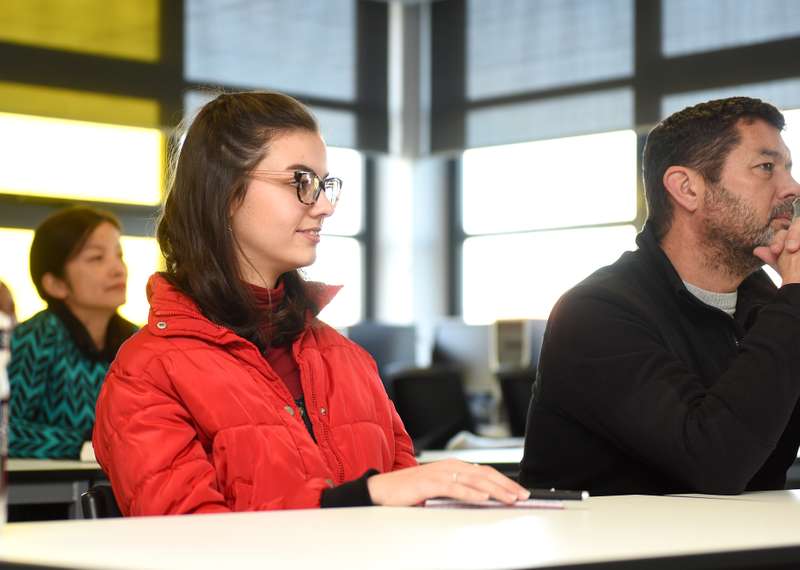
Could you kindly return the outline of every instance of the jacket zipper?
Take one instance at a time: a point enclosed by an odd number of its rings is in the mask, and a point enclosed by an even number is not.
[[[328,448],[335,458],[337,462],[337,466],[338,484],[344,483],[344,471],[343,460],[333,445],[331,445],[330,433],[324,421],[318,420],[321,425],[324,439]],[[295,347],[293,345],[293,351],[295,359],[301,371],[301,385],[303,376],[308,377],[305,362],[300,359],[298,354],[294,350]],[[315,415],[319,412],[318,407],[317,396],[315,391],[313,382],[309,382],[311,389],[311,400]],[[312,418],[312,427],[314,422]]]

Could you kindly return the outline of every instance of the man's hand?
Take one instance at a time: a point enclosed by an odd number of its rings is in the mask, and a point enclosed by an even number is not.
[[[755,248],[753,254],[772,267],[780,274],[783,284],[794,283],[800,283],[800,247],[800,218],[795,218],[788,230],[781,230],[777,232],[770,246],[762,246]]]

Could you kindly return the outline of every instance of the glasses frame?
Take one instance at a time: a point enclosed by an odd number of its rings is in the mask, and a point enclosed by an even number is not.
[[[295,186],[297,199],[303,204],[309,206],[316,204],[319,198],[320,194],[324,191],[332,207],[335,207],[341,193],[343,183],[340,178],[329,176],[323,179],[313,172],[305,170],[283,171],[259,170],[254,170],[249,173],[250,177],[257,179],[268,179],[272,180],[292,178],[288,183]],[[303,178],[307,176],[311,178],[312,183],[316,180],[316,187],[311,201],[306,201],[302,199],[301,191],[303,184]]]

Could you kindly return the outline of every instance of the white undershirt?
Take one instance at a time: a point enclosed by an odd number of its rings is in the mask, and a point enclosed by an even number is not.
[[[708,291],[684,281],[684,284],[689,292],[691,293],[703,303],[721,310],[733,318],[735,313],[738,293],[735,291],[731,293],[721,293]]]

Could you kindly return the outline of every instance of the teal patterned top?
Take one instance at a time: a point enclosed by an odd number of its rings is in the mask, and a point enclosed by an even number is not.
[[[44,310],[16,327],[11,337],[11,359],[7,368],[11,391],[9,421],[9,457],[61,458],[78,458],[83,442],[90,439],[95,417],[95,402],[112,358],[103,358],[81,349],[64,320],[50,310]],[[119,316],[114,317],[129,326],[131,334],[135,328]],[[88,335],[83,328],[82,333]]]

